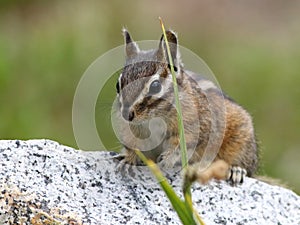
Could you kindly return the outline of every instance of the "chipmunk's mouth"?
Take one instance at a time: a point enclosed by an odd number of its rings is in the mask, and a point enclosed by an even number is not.
[[[135,114],[133,110],[131,110],[124,108],[122,111],[122,115],[125,120],[131,122],[132,122],[135,117]]]
[[[129,112],[125,114],[123,113],[125,112],[122,112],[122,116],[125,121],[131,125],[135,126],[139,126],[143,127],[147,126],[148,128],[149,124],[149,121],[153,118],[150,118],[146,117],[146,118],[142,116],[137,114],[136,112],[132,111],[130,112]]]

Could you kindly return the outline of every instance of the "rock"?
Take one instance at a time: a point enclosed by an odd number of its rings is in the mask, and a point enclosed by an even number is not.
[[[147,167],[129,168],[128,172],[118,170],[118,160],[113,158],[116,153],[106,152],[86,152],[70,148],[49,140],[9,141],[2,140],[0,144],[0,224],[52,224],[56,221],[60,224],[181,224],[164,193],[149,171]],[[225,182],[210,182],[207,186],[194,185],[192,191],[194,205],[206,224],[300,224],[300,197],[291,191],[277,186],[272,186],[254,179],[246,178],[245,184],[235,187],[231,187]],[[177,193],[181,195],[181,176],[166,173],[166,175]]]

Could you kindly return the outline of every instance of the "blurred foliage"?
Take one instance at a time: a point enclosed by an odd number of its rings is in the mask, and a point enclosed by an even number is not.
[[[300,168],[300,140],[299,136],[300,114],[300,78],[299,74],[300,68],[300,26],[299,1],[288,1],[278,0],[230,2],[226,1],[200,1],[192,0],[179,2],[154,0],[150,2],[142,1],[98,1],[94,0],[82,1],[36,1],[5,0],[0,2],[0,99],[1,103],[0,118],[0,139],[18,139],[49,138],[71,146],[77,147],[72,130],[72,100],[78,82],[86,69],[96,58],[110,49],[122,44],[121,28],[125,26],[130,30],[136,40],[159,39],[161,32],[157,16],[162,16],[166,24],[179,33],[180,44],[192,50],[205,60],[215,74],[222,88],[238,102],[251,112],[254,118],[258,140],[260,141],[262,162],[262,173],[287,181],[299,194],[300,190],[300,180],[296,179]],[[110,105],[114,97],[116,76],[105,86],[106,90],[99,96],[108,96],[97,103],[97,111],[98,130],[108,148],[119,149],[118,144],[112,133],[102,131],[109,125],[110,119],[104,118],[110,111]]]

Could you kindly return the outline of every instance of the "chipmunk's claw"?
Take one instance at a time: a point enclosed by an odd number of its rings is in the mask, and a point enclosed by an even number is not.
[[[159,166],[161,168],[167,169],[174,168],[180,166],[181,166],[181,156],[180,151],[171,152],[171,153],[168,151],[159,156],[156,162]]]
[[[130,165],[126,162],[126,155],[122,154],[120,154],[113,157],[113,159],[117,161],[117,164],[116,171],[119,172],[126,170],[126,165]]]
[[[126,176],[130,175],[131,177],[135,177],[136,172],[140,170],[141,163],[138,161],[137,161],[128,160],[133,158],[128,158],[128,155],[124,154],[119,154],[121,155],[114,156],[113,159],[117,160],[118,165],[117,163],[116,172],[123,174],[122,175],[122,176]]]
[[[234,186],[238,184],[242,184],[244,181],[247,174],[247,171],[244,169],[240,167],[236,166],[232,166],[231,168],[230,166],[227,177],[227,182],[232,185]]]

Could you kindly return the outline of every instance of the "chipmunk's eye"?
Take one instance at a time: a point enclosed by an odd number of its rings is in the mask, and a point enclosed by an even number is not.
[[[151,95],[156,94],[160,92],[162,87],[160,81],[158,80],[154,80],[151,84],[149,90],[149,95]]]
[[[116,84],[116,88],[118,95],[120,91],[119,83],[118,81]]]

